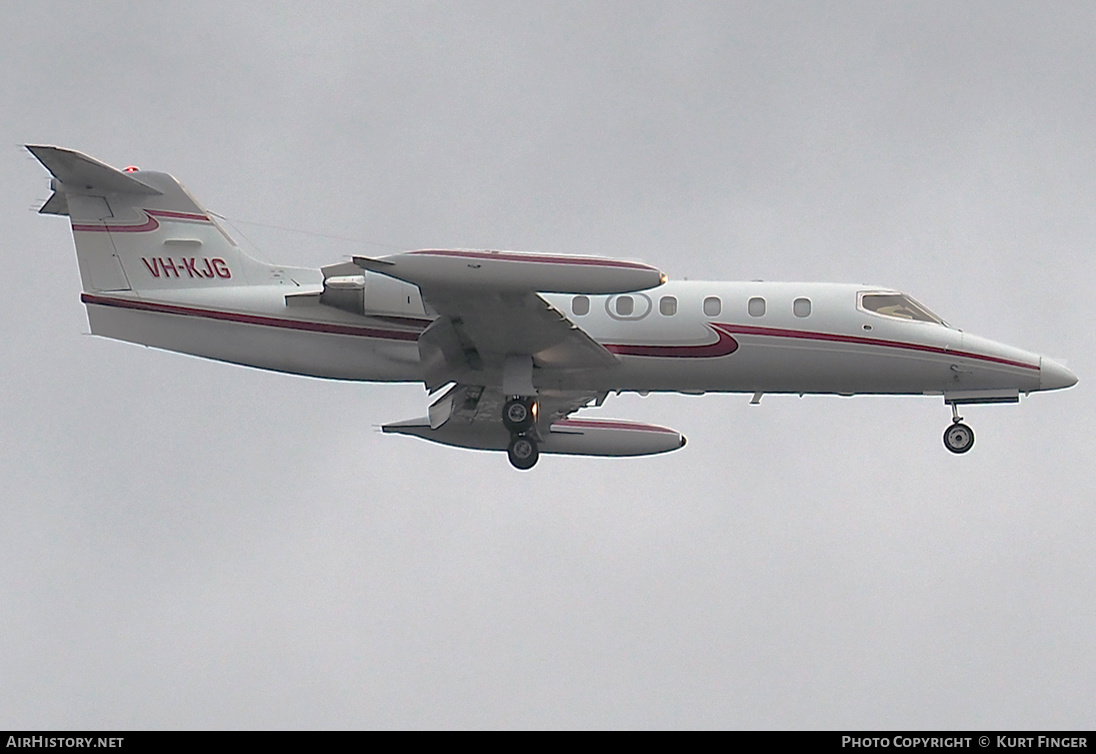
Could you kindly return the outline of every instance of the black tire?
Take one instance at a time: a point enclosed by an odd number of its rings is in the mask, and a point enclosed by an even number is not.
[[[958,454],[962,454],[967,452],[973,447],[975,439],[973,431],[970,427],[962,423],[953,423],[944,433],[943,440],[946,448],[953,453]]]
[[[530,401],[526,399],[517,398],[506,401],[502,414],[503,423],[506,429],[513,434],[521,433],[527,430],[532,426],[534,419]]]
[[[539,458],[539,450],[535,439],[527,435],[516,435],[511,439],[507,451],[510,463],[519,470],[529,470],[536,464]]]

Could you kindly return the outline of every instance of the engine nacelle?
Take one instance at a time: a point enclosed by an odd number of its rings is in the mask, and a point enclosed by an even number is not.
[[[349,275],[332,275],[325,278],[323,291],[319,297],[322,304],[361,315],[374,314],[419,317],[427,316],[418,286],[384,275],[369,272]]]

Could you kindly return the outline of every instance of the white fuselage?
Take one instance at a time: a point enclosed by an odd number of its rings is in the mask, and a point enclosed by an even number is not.
[[[1045,369],[1039,355],[980,338],[936,322],[912,321],[867,311],[858,305],[859,294],[885,289],[850,284],[680,281],[622,296],[543,295],[547,300],[592,337],[620,357],[620,365],[571,372],[534,370],[537,388],[604,391],[761,392],[861,394],[940,394],[956,391],[1024,392],[1055,387],[1057,364]],[[382,382],[422,380],[417,337],[430,321],[420,300],[399,311],[366,311],[366,318],[323,305],[287,306],[286,293],[322,285],[317,270],[289,269],[273,284],[108,292],[83,295],[94,334],[255,367],[325,378]]]

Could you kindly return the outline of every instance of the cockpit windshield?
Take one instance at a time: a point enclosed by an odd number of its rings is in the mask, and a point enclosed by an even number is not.
[[[864,310],[885,316],[908,320],[945,324],[942,320],[925,307],[907,295],[900,293],[863,293],[861,297],[861,305]]]

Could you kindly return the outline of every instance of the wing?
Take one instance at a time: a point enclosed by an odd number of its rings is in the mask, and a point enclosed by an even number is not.
[[[666,279],[658,269],[630,261],[591,257],[563,257],[515,252],[448,250],[422,250],[377,259],[354,257],[357,266],[418,285],[425,302],[440,315],[418,340],[427,387],[433,390],[449,382],[473,385],[502,387],[505,394],[534,395],[537,376],[545,371],[608,368],[620,363],[617,358],[543,298],[537,292],[620,293],[655,287]]]
[[[612,367],[620,360],[572,322],[561,312],[535,293],[493,293],[435,292],[428,288],[423,292],[424,300],[441,315],[419,337],[420,356],[428,389],[432,389],[451,381],[502,385],[512,382],[508,389],[511,394],[531,394],[534,370],[576,370]],[[509,364],[513,380],[507,380]]]
[[[595,401],[599,406],[606,393],[553,390],[547,387],[563,371],[610,368],[619,363],[618,358],[547,302],[538,292],[589,294],[623,293],[659,286],[666,278],[655,268],[628,261],[587,257],[558,257],[512,252],[445,250],[425,250],[378,259],[354,258],[357,266],[417,285],[426,304],[439,315],[419,338],[419,352],[427,386],[432,389],[451,381],[457,383],[431,406],[427,417],[384,425],[383,432],[410,435],[447,445],[488,450],[507,450],[511,463],[521,470],[531,468],[540,452],[576,455],[625,456],[668,452],[684,446],[684,437],[673,429],[631,422],[599,419],[573,420],[566,417]],[[532,414],[532,428],[508,430],[503,421],[504,407],[523,403]],[[515,396],[537,397],[533,400],[510,401]]]

